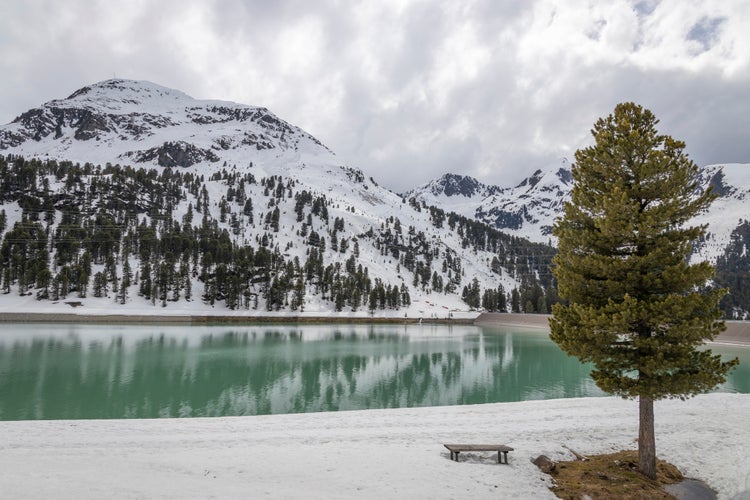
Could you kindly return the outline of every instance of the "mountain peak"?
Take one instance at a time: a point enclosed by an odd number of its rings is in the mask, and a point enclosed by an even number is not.
[[[86,162],[117,162],[158,165],[164,167],[190,167],[197,164],[205,165],[221,161],[231,164],[247,164],[247,158],[259,154],[299,161],[302,155],[331,157],[331,152],[311,135],[277,117],[267,109],[228,101],[195,99],[182,92],[147,81],[120,79],[111,79],[82,87],[64,99],[53,100],[23,113],[10,124],[0,127],[0,150],[31,157],[60,158]]]
[[[180,91],[162,86],[145,80],[109,79],[91,85],[85,86],[75,91],[64,101],[56,100],[51,103],[58,103],[66,101],[70,103],[86,103],[108,101],[142,105],[149,101],[180,100],[193,100],[190,96]]]
[[[441,197],[456,198],[464,198],[468,199],[476,197],[482,198],[496,193],[499,188],[484,184],[473,177],[449,173],[447,173],[438,178],[433,180],[428,183],[406,192],[405,197],[411,197],[424,198],[428,193],[430,197],[437,198]]]
[[[435,192],[436,189],[449,197],[460,195],[466,197],[471,197],[480,190],[483,186],[478,180],[473,177],[447,173],[442,176],[433,187],[433,193],[440,194]]]

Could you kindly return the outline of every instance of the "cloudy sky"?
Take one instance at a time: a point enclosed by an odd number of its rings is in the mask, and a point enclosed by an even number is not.
[[[598,117],[608,115],[619,101],[635,101],[652,110],[661,121],[660,130],[686,142],[688,152],[698,164],[750,162],[750,0],[619,0],[597,1],[510,0],[442,1],[412,0],[216,0],[94,1],[72,0],[4,0],[0,4],[0,123],[7,123],[23,111],[97,81],[117,77],[147,80],[184,91],[195,98],[216,98],[267,107],[282,118],[307,130],[331,148],[344,162],[360,168],[390,189],[402,191],[448,172],[472,175],[489,184],[512,185],[537,169],[553,167],[590,142],[590,128]]]

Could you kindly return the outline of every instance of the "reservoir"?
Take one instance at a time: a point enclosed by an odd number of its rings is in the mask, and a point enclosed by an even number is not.
[[[3,324],[0,333],[0,420],[148,418],[234,416],[424,406],[459,405],[605,395],[589,377],[591,367],[565,355],[548,337],[547,331],[461,325],[303,325],[212,326],[30,324]],[[739,356],[741,364],[718,391],[750,393],[750,347],[713,346],[713,351],[727,357]]]

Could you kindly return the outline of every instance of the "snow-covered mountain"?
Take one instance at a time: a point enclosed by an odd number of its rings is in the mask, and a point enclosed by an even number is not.
[[[220,161],[238,162],[250,156],[266,159],[298,158],[303,154],[323,156],[330,161],[332,153],[311,135],[281,120],[267,109],[217,100],[196,100],[179,91],[142,81],[110,80],[79,89],[66,99],[52,101],[22,114],[0,130],[0,150],[33,157],[45,157],[96,163],[116,162],[147,166],[182,167],[201,165],[208,168]]]
[[[696,247],[696,256],[713,261],[725,251],[734,231],[744,221],[750,220],[750,164],[721,164],[703,167],[700,180],[700,189],[707,189],[710,185],[718,196],[707,212],[696,217],[695,224],[708,224],[708,232],[705,240]]]
[[[541,243],[554,242],[551,231],[555,219],[561,215],[565,202],[569,200],[573,182],[569,166],[565,164],[544,171],[538,170],[514,187],[505,187],[486,185],[471,177],[449,174],[407,192],[404,196],[476,219],[503,231]],[[712,186],[718,197],[708,212],[696,218],[695,223],[708,225],[707,238],[696,247],[697,257],[713,260],[724,252],[733,230],[744,220],[750,220],[750,164],[709,165],[701,169],[700,190]]]
[[[444,224],[445,215],[425,209],[382,187],[358,169],[342,164],[333,153],[310,134],[280,119],[266,109],[223,101],[194,99],[181,92],[148,82],[116,79],[84,87],[67,98],[51,101],[24,113],[0,129],[0,153],[16,158],[64,161],[99,166],[92,170],[56,172],[54,165],[36,166],[46,173],[15,189],[15,198],[3,201],[8,231],[21,220],[46,220],[49,235],[59,234],[71,204],[86,214],[112,214],[118,226],[134,232],[139,217],[162,234],[194,224],[197,235],[199,217],[204,216],[203,226],[225,232],[235,247],[268,248],[288,265],[309,262],[312,247],[319,248],[333,275],[362,276],[351,269],[361,263],[368,280],[388,288],[409,288],[412,312],[446,314],[449,309],[467,309],[461,294],[465,287],[497,290],[500,284],[507,292],[529,281],[516,271],[522,260],[532,260],[543,278],[549,281],[549,271],[539,267],[540,259],[550,261],[551,249],[509,248],[500,235],[470,241],[465,230],[455,227],[468,222],[451,220]],[[308,273],[303,283],[306,311],[330,311],[336,294]],[[273,278],[300,278],[300,271],[274,269],[260,286],[253,279],[240,285],[247,296],[259,297],[262,310]],[[194,257],[191,269],[202,266],[201,278],[193,281],[194,297],[205,291],[207,275],[212,280],[219,266]],[[149,180],[161,172],[166,184],[175,183],[164,200],[158,192],[132,193],[150,189]],[[120,166],[155,170],[154,176],[144,178],[119,170]],[[118,274],[94,259],[92,273],[102,272],[116,281]],[[132,254],[117,254],[118,259],[131,259],[130,268],[142,268],[145,262]],[[162,265],[169,253],[150,262],[150,270]],[[144,302],[132,294],[125,303]],[[480,188],[460,185],[455,188],[463,191]],[[115,193],[102,192],[102,184]],[[53,276],[59,266],[50,265]],[[366,296],[360,303],[366,308]]]
[[[560,214],[572,188],[572,178],[567,165],[559,168],[546,171],[538,170],[514,187],[503,187],[484,184],[471,177],[446,174],[438,179],[404,193],[407,198],[414,198],[429,205],[434,205],[475,219],[507,232],[535,241],[545,243],[550,241],[552,225],[556,217]]]

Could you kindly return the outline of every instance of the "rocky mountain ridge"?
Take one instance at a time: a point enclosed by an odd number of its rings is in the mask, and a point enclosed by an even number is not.
[[[407,197],[470,217],[503,231],[541,243],[553,242],[552,231],[554,220],[562,214],[565,202],[569,200],[573,182],[569,164],[565,162],[560,166],[538,171],[515,186],[509,187],[486,185],[471,177],[449,174],[404,193]],[[746,203],[750,198],[750,164],[723,164],[702,167],[698,189],[702,191],[711,187],[718,196],[708,212],[699,216],[695,222],[708,225],[707,239],[696,246],[696,257],[713,261],[724,252],[731,239],[732,233],[744,221],[750,218],[750,209]],[[457,189],[456,186],[469,186],[469,189]]]

